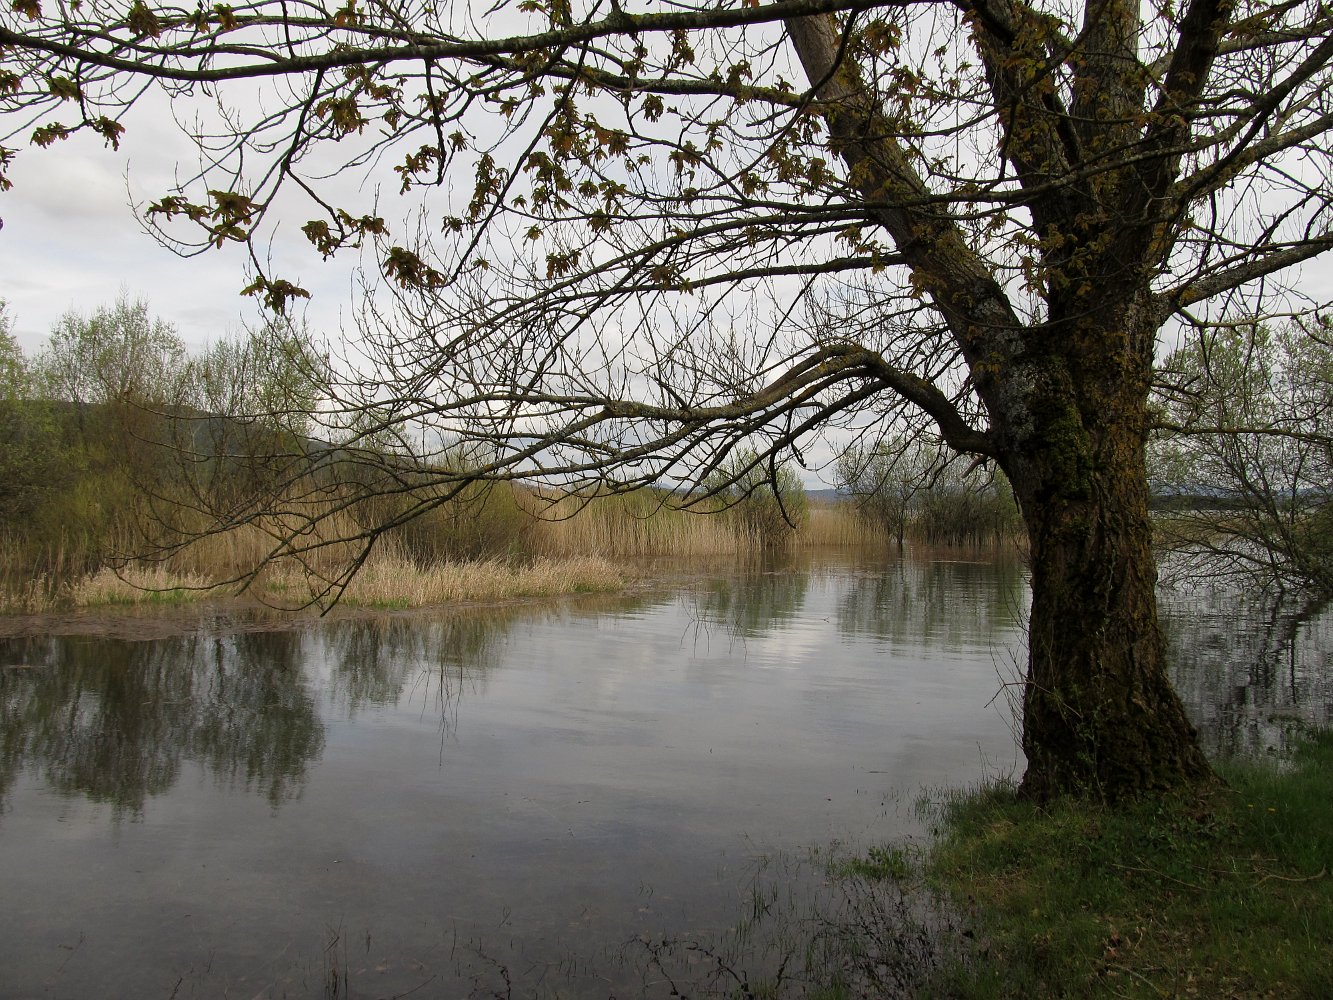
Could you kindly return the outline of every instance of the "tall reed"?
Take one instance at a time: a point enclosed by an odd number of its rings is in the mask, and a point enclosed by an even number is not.
[[[887,534],[876,525],[859,515],[854,505],[847,502],[810,504],[808,523],[797,537],[798,543],[810,547],[873,549],[887,545],[890,540]]]
[[[694,510],[684,510],[672,504],[672,499],[649,489],[626,494],[550,499],[533,494],[525,504],[537,519],[530,542],[532,552],[554,556],[593,554],[610,558],[637,558],[668,555],[683,556],[740,552],[750,545],[726,515]]]
[[[16,613],[43,610],[57,600],[72,580],[83,575],[84,569],[81,565],[76,572],[71,565],[70,552],[62,545],[37,546],[11,532],[5,532],[0,538],[0,610]]]

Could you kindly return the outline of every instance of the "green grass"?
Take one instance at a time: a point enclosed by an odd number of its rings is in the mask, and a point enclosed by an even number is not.
[[[136,592],[112,593],[104,597],[99,603],[111,607],[122,607],[146,605],[161,606],[173,606],[201,601],[203,591],[178,588],[171,588],[163,590],[145,590]]]
[[[355,598],[347,598],[342,602],[349,607],[360,607],[372,610],[404,610],[414,607],[407,597],[397,597],[395,598],[379,598],[368,600],[359,600]]]
[[[1255,764],[1225,768],[1226,785],[1191,797],[1154,798],[1114,807],[1084,802],[1063,802],[1044,808],[1017,800],[1011,788],[994,788],[954,800],[942,813],[941,836],[925,868],[930,884],[961,910],[973,942],[970,955],[937,977],[931,995],[954,997],[1333,997],[1333,803],[1333,734],[1323,733],[1305,742],[1288,770]]]
[[[870,880],[889,880],[902,882],[910,878],[916,868],[913,856],[905,848],[894,846],[869,848],[865,857],[856,856],[838,859],[831,864],[830,874],[836,878],[856,878]]]

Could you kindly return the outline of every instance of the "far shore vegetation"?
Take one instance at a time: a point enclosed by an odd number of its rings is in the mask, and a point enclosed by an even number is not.
[[[797,547],[874,547],[905,542],[986,547],[1011,543],[1020,530],[1012,494],[994,474],[951,472],[927,491],[894,479],[893,517],[863,469],[840,503],[809,502],[794,467],[741,471],[753,456],[744,454],[692,497],[664,487],[565,495],[516,483],[479,484],[441,502],[411,483],[366,499],[364,479],[394,474],[394,442],[377,434],[371,414],[337,443],[306,437],[322,397],[322,367],[305,331],[293,325],[270,326],[191,355],[169,324],[152,316],[146,304],[124,299],[86,316],[70,312],[54,329],[44,350],[28,358],[13,339],[0,302],[0,613],[32,613],[78,606],[169,603],[241,595],[285,608],[339,600],[348,605],[392,608],[619,590],[648,571],[644,560],[738,556]],[[290,525],[252,512],[272,503],[271,483],[303,517],[316,509],[327,540],[298,560],[272,556]],[[381,535],[350,580],[339,576],[357,555],[357,534],[397,519],[402,523]],[[918,455],[911,475],[924,483],[928,467]],[[943,451],[932,447],[932,459],[947,465]],[[425,503],[426,513],[404,514]]]
[[[653,572],[647,560],[721,558],[804,548],[899,551],[909,547],[1015,548],[1024,533],[1012,491],[1000,472],[960,461],[934,437],[901,434],[848,450],[830,470],[840,490],[837,501],[808,499],[794,465],[771,467],[743,451],[692,495],[653,486],[568,495],[518,482],[478,483],[435,505],[430,490],[395,481],[395,442],[372,411],[359,415],[336,442],[309,438],[330,378],[308,332],[297,324],[277,322],[190,354],[169,323],[152,316],[146,303],[124,299],[86,315],[67,313],[40,352],[26,356],[9,332],[9,319],[0,300],[0,613],[30,613],[77,606],[170,603],[238,595],[286,608],[315,604],[403,607],[617,590]],[[1171,576],[1239,575],[1267,592],[1333,593],[1326,464],[1303,439],[1280,447],[1259,434],[1253,455],[1225,436],[1167,435],[1155,438],[1149,456],[1156,487],[1158,545],[1171,552]],[[1237,384],[1249,369],[1238,360],[1227,370],[1215,358],[1202,377],[1197,358],[1173,354],[1169,370],[1204,390],[1180,397],[1225,410],[1216,422],[1240,420],[1225,407],[1261,410],[1298,394],[1290,381],[1311,367],[1295,363],[1290,334],[1257,326],[1236,333],[1221,354],[1248,358],[1268,381]],[[300,560],[273,557],[292,525],[258,511],[292,510],[294,522],[319,523],[323,538]],[[340,576],[359,556],[357,538],[387,522],[402,522],[380,535],[353,577]],[[1202,419],[1178,405],[1163,412],[1182,427]],[[386,483],[380,496],[366,482]]]
[[[392,608],[616,591],[653,574],[655,558],[708,560],[799,548],[888,549],[891,541],[849,501],[807,503],[800,521],[788,527],[778,512],[764,530],[755,526],[744,502],[728,508],[716,500],[703,511],[681,510],[655,491],[587,498],[567,497],[554,501],[514,488],[493,489],[482,504],[468,504],[464,514],[443,509],[379,543],[340,597],[343,604],[362,607]],[[161,604],[244,595],[279,607],[309,604],[322,580],[318,566],[276,559],[243,586],[236,581],[271,539],[259,526],[249,525],[213,534],[161,560],[138,560],[122,555],[133,551],[137,531],[113,524],[83,525],[84,531],[51,530],[49,534],[9,530],[0,535],[0,613],[28,613],[97,605]],[[961,537],[959,545],[988,548],[1012,545],[1012,534]],[[330,571],[339,566],[343,554],[331,545],[327,557]],[[923,526],[919,544],[930,545],[932,536]]]

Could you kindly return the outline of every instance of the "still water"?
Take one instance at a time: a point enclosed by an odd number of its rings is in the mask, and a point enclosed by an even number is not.
[[[753,568],[646,596],[468,612],[432,612],[294,623],[247,612],[194,609],[166,622],[55,622],[53,634],[0,642],[0,997],[370,996],[565,995],[626,997],[654,991],[628,942],[645,937],[715,940],[735,924],[761,857],[925,836],[913,804],[923,790],[1021,770],[1008,699],[1022,659],[1026,588],[1021,565],[957,559],[879,564],[803,564]],[[1265,625],[1216,595],[1188,595],[1168,606],[1183,692],[1214,751],[1264,752],[1284,742],[1293,719],[1329,722],[1328,629],[1313,615],[1288,628]]]

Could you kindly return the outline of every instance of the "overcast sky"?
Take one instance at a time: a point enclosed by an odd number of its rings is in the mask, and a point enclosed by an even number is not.
[[[31,354],[44,343],[54,322],[70,310],[85,313],[113,302],[123,290],[132,299],[145,298],[155,315],[174,324],[188,345],[198,347],[259,316],[253,301],[239,295],[246,283],[245,256],[235,246],[182,260],[145,233],[131,208],[131,201],[146,202],[167,193],[176,164],[191,164],[191,151],[168,119],[157,126],[136,116],[118,153],[104,148],[99,137],[79,136],[47,149],[23,148],[9,174],[15,186],[0,196],[0,291],[23,349]],[[296,277],[316,295],[308,316],[324,333],[337,328],[340,315],[350,302],[350,265],[321,263],[316,254],[290,243],[279,249],[282,258],[298,251]]]
[[[148,94],[130,116],[120,151],[107,150],[99,136],[80,135],[46,149],[23,147],[9,173],[14,188],[0,195],[0,291],[22,347],[31,354],[42,347],[54,323],[69,310],[87,314],[125,293],[132,299],[146,299],[154,315],[173,324],[187,344],[195,349],[255,321],[260,314],[254,301],[238,294],[248,282],[242,250],[234,245],[182,260],[145,233],[130,204],[145,204],[170,191],[177,171],[189,172],[198,154],[181,134],[163,95]],[[334,337],[355,325],[342,319],[353,305],[352,284],[355,259],[322,262],[299,232],[300,219],[287,218],[286,241],[271,245],[278,273],[310,290],[315,298],[304,306],[313,335]],[[1318,298],[1326,298],[1333,281],[1333,254],[1304,267],[1299,282]],[[1167,329],[1162,350],[1170,350],[1174,339]]]

